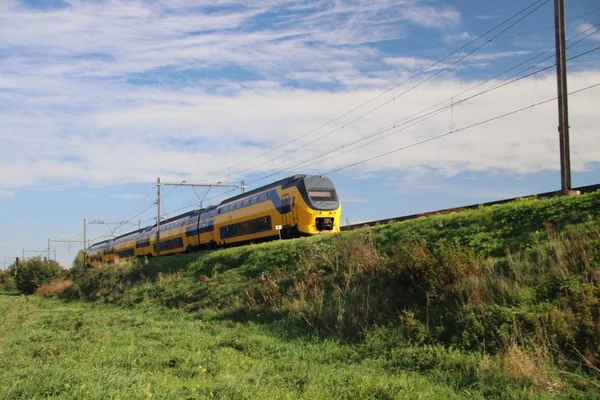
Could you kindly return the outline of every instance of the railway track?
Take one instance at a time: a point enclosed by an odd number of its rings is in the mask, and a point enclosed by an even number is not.
[[[553,191],[544,193],[518,197],[507,199],[469,205],[421,213],[397,217],[378,220],[343,226],[339,228],[344,231],[365,227],[385,224],[435,215],[452,213],[467,210],[499,204],[503,204],[522,198],[532,197],[534,196],[541,199],[554,197],[562,194],[561,191]],[[596,184],[594,185],[590,185],[572,189],[581,193],[589,193],[600,189],[600,184]]]

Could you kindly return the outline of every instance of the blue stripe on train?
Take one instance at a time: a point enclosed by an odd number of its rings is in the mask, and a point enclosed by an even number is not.
[[[272,189],[267,192],[268,196],[268,200],[265,201],[271,201],[275,209],[281,214],[285,214],[291,212],[291,198],[280,198],[278,194],[276,189]],[[219,210],[223,208],[225,205],[217,207],[218,208],[205,213],[201,214],[201,222],[209,218],[219,215]],[[249,204],[236,209],[237,210],[252,206],[261,202],[258,202],[253,204]],[[257,194],[257,195],[249,197],[248,198],[261,196]],[[243,202],[243,200],[238,200],[238,202]],[[235,204],[236,202],[229,204]]]

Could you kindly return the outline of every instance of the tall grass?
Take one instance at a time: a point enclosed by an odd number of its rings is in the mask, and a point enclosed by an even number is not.
[[[483,258],[469,248],[444,241],[433,247],[422,240],[408,239],[400,242],[388,252],[380,252],[374,233],[360,232],[350,236],[338,236],[326,243],[318,243],[301,252],[296,267],[248,280],[246,308],[250,310],[261,307],[284,318],[290,318],[313,329],[347,338],[361,337],[374,326],[399,326],[404,333],[403,340],[412,343],[442,343],[467,349],[477,349],[500,354],[517,345],[576,360],[574,348],[597,366],[600,352],[599,286],[600,260],[600,231],[593,226],[580,226],[561,233],[549,228],[546,240],[520,253],[509,253],[502,259]]]

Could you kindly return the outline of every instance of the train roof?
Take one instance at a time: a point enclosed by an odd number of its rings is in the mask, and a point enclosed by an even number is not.
[[[243,198],[254,195],[261,192],[275,187],[282,186],[288,186],[293,184],[297,182],[300,178],[304,178],[308,176],[304,174],[300,174],[288,177],[272,183],[235,196],[224,200],[218,205],[223,205],[233,201],[236,201]]]

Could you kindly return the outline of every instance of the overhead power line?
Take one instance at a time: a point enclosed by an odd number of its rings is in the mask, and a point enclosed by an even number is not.
[[[137,208],[141,206],[144,202],[150,195],[154,190],[154,187],[151,187],[149,191],[147,193],[138,203],[135,207],[121,217],[120,216],[119,220],[123,220],[130,214],[136,211]]]
[[[508,35],[498,40],[505,40],[517,37],[520,37],[533,34],[550,30],[554,30],[556,28],[553,26],[549,26],[547,27],[527,32],[517,33],[512,35]],[[579,15],[568,20],[567,23],[575,21],[593,14],[600,11],[600,7],[597,8]]]
[[[497,33],[490,39],[481,44],[448,65],[423,79],[419,82],[401,93],[376,107],[362,114],[345,124],[304,144],[281,155],[256,165],[251,168],[256,168],[288,156],[293,153],[317,142],[345,128],[380,109],[394,102],[399,98],[417,88],[424,83],[444,72],[468,57],[491,42],[550,1],[546,0],[543,2]],[[506,22],[503,23],[491,29],[484,34],[473,40],[469,44],[462,47],[461,50],[474,42],[479,40]],[[456,51],[433,64],[430,68],[440,63],[459,51]],[[539,0],[525,9],[526,10],[543,0]],[[412,76],[414,77],[419,75],[428,69],[426,69]],[[258,170],[254,175],[259,174]],[[506,21],[516,17],[514,16]]]
[[[250,162],[299,140],[331,124],[361,108],[416,77],[430,70],[443,62],[447,59],[463,50],[509,22],[525,12],[526,14],[494,36],[494,37],[459,59],[427,79],[425,81],[441,73],[470,55],[482,47],[494,40],[500,35],[549,2],[549,0],[538,0],[523,9],[469,42],[406,79],[347,112],[327,122],[316,128],[285,143],[251,158],[240,162],[228,167],[213,172],[210,176],[216,175],[229,169]],[[397,99],[399,97],[417,87],[417,85],[367,113],[366,113],[337,129],[309,143],[309,145],[349,125],[366,116]],[[281,156],[243,170],[235,171],[232,175],[236,175],[242,172],[248,172],[248,170],[255,169],[269,162],[271,162],[305,147],[306,145],[296,149],[288,151]]]
[[[338,117],[323,125],[319,127],[300,137],[298,137],[280,146],[270,150],[250,160],[246,160],[234,165],[236,166],[241,164],[255,159],[261,157],[261,156],[272,152],[303,137],[304,137],[313,132],[320,129],[325,126],[340,119],[345,116],[355,111],[365,105],[380,97],[399,86],[407,81],[407,79],[401,83],[389,89],[377,96],[357,107],[339,117]],[[457,60],[452,64],[450,66],[454,65],[458,62],[465,58],[472,53],[495,39],[500,35],[505,32],[513,26],[541,7],[549,1],[545,1],[537,7],[535,8],[515,22],[497,34],[491,39],[490,39],[485,43],[481,45],[477,48],[461,58]],[[489,91],[493,90],[498,87],[506,85],[501,82],[483,92],[470,97],[471,98],[478,96]],[[550,67],[544,68],[533,73],[522,77],[517,79],[518,80],[522,79],[526,77],[543,71],[547,69],[552,67],[551,65]],[[439,61],[425,69],[413,76],[413,77],[422,73],[426,71],[435,65],[441,63]],[[193,203],[189,205],[168,213],[171,214],[185,208],[186,208],[196,203]],[[541,0],[534,3],[525,9],[525,10],[529,9],[539,3]],[[439,71],[435,74],[426,79],[425,81],[435,76],[444,71]],[[310,159],[314,159],[320,157],[321,157],[325,154],[331,153],[332,151],[328,152],[312,158]],[[461,48],[461,49],[476,41],[481,38],[477,38]],[[224,196],[227,192],[219,195],[208,199],[216,198]],[[514,67],[510,69],[518,68],[521,65],[528,62],[526,61]],[[420,122],[425,119],[423,115],[420,116],[421,120],[415,122],[415,124]],[[292,151],[296,151],[308,145],[304,145],[299,148]],[[482,83],[468,90],[471,90],[476,87],[482,85]],[[282,157],[281,156],[269,161],[270,162]],[[341,147],[345,147],[355,143],[351,143]],[[447,58],[451,56],[452,54],[445,57],[442,61]],[[436,114],[440,112],[440,109],[435,111]],[[446,109],[450,107],[450,108],[454,105],[446,106]],[[586,38],[584,38],[575,43],[578,43]],[[585,53],[586,54],[595,50],[591,50]],[[537,57],[540,55],[529,59],[528,61]],[[523,11],[522,11],[516,15],[520,15]],[[487,33],[494,30],[497,28],[494,28]],[[592,32],[588,37],[596,32]],[[287,155],[291,152],[287,152],[287,153],[283,155]],[[515,17],[513,15],[509,20]],[[544,61],[544,60],[538,63],[534,65],[536,65]],[[413,78],[411,76],[408,80]],[[253,181],[249,183],[256,182],[257,181]],[[494,79],[493,77],[489,80]],[[465,93],[464,91],[460,94]],[[504,24],[503,22],[500,26]],[[359,140],[364,140],[364,138]],[[373,142],[372,140],[369,144]],[[216,172],[223,171],[221,170]],[[589,31],[591,29],[585,31]],[[424,82],[418,83],[420,84]],[[456,104],[460,104],[460,102]],[[314,143],[314,141],[310,143]],[[264,163],[259,165],[263,165]],[[255,166],[255,168],[259,166]],[[278,172],[282,172],[281,170]],[[543,53],[539,54],[542,55]],[[581,34],[584,32],[580,33]],[[577,57],[582,55],[582,54]],[[486,81],[487,82],[490,80]],[[413,88],[409,89],[410,90]],[[356,120],[352,121],[353,122]],[[321,139],[316,139],[319,140]],[[336,151],[338,150],[333,150]],[[288,169],[290,168],[285,168]]]
[[[600,25],[600,23],[597,24],[592,26],[584,31],[580,32],[579,36],[580,35],[583,34],[593,29],[595,30],[584,37],[569,45],[569,47],[572,47],[576,45],[582,41],[599,32],[599,30],[597,29]]]
[[[317,159],[340,150],[344,148],[397,128],[403,125],[410,124],[402,129],[393,132],[384,136],[386,137],[420,123],[444,111],[469,100],[485,94],[505,86],[550,69],[556,65],[555,63],[515,79],[512,79],[531,68],[542,63],[547,60],[554,57],[553,54],[531,66],[512,75],[504,80],[483,91],[454,103],[438,108],[433,111],[427,112],[442,104],[446,103],[450,99],[440,102],[435,105],[414,114],[410,116],[362,137],[346,143],[336,148],[296,162],[286,167],[277,170],[247,183],[250,185],[301,165],[306,166],[306,163]],[[554,48],[550,48],[507,70],[452,97],[455,98],[464,94],[542,55]],[[334,158],[338,156],[365,146],[383,138],[383,137],[365,144],[332,157],[326,159]],[[595,49],[591,50],[568,59],[570,61],[594,51]],[[583,33],[579,33],[568,40],[574,39]]]
[[[469,100],[498,89],[552,68],[556,65],[553,64],[523,76],[510,80],[514,75],[484,90],[454,104],[455,105],[463,103]],[[403,130],[422,122],[427,119],[451,107],[451,105],[439,108],[425,114],[422,113],[431,110],[434,106],[415,114],[407,119],[400,121],[405,123],[414,122],[408,126],[401,129]],[[252,184],[287,170],[291,169],[307,162],[339,150],[349,145],[357,143],[365,139],[363,138],[351,142],[337,148],[294,164],[276,172],[269,174],[254,181],[249,182],[248,185]],[[491,121],[543,104],[556,99],[554,98],[543,102],[534,104],[501,116],[466,127],[459,129],[450,132],[439,136],[440,138]],[[373,136],[390,130],[398,127],[398,122],[395,125],[379,130],[367,136],[368,139]],[[488,80],[460,93],[462,94],[468,92],[481,85],[515,68],[515,66]],[[600,46],[585,52],[569,58],[568,61],[571,61],[590,53],[594,51],[600,50]],[[175,210],[171,211],[169,215],[190,207],[196,203],[191,203]],[[365,146],[360,146],[329,158],[333,158],[351,151],[356,150]],[[232,190],[208,199],[210,200],[224,196]],[[596,86],[596,85],[570,93],[575,94]],[[533,57],[533,59],[547,52],[548,50]],[[405,148],[413,147],[421,143],[417,143]],[[528,67],[527,69],[520,71],[517,75],[523,72],[532,67]],[[545,59],[533,65],[534,66],[546,60]],[[423,144],[434,139],[433,138],[423,142]],[[385,136],[386,137],[398,131],[395,131]],[[436,106],[446,102],[446,101],[436,104]],[[324,174],[338,171],[334,170]],[[372,144],[374,140],[366,144]],[[517,67],[524,64],[525,62],[518,65]],[[579,35],[577,35],[570,39],[573,39]],[[532,59],[531,57],[526,62]],[[348,168],[348,166],[342,168]]]
[[[443,134],[433,137],[402,147],[390,151],[338,168],[328,171],[322,175],[327,175],[358,165],[395,153],[440,139],[450,135],[476,127],[502,118],[539,106],[557,100],[556,95],[555,97],[524,107],[514,110],[510,112],[493,117],[464,127],[459,129],[452,130]],[[600,86],[600,83],[598,83],[569,93],[569,96]]]

